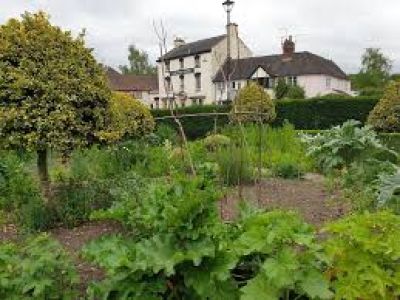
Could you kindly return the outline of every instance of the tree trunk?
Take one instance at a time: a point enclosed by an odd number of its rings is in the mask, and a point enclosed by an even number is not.
[[[46,200],[47,200],[49,193],[50,184],[49,180],[48,167],[47,149],[43,150],[38,150],[37,153],[37,164],[39,177],[40,181],[41,191]]]

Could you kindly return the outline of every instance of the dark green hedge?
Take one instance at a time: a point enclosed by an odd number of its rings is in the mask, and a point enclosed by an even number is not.
[[[340,98],[336,99],[326,98],[322,99],[292,100],[281,100],[276,102],[277,118],[273,124],[275,126],[280,126],[286,120],[295,126],[296,129],[312,130],[313,129],[328,129],[333,126],[339,125],[350,119],[354,119],[365,123],[369,113],[377,103],[378,99],[364,98]],[[182,117],[181,120],[188,138],[193,139],[205,136],[206,134],[214,129],[215,116],[200,116],[198,117]],[[190,114],[213,113],[211,112],[226,113],[230,111],[230,106],[193,106],[178,110],[178,115]],[[171,113],[167,110],[153,110],[152,113],[155,118],[168,116]],[[217,116],[217,123],[218,127],[228,124],[229,120],[228,116]],[[158,120],[157,124],[168,124],[177,127],[173,120]]]

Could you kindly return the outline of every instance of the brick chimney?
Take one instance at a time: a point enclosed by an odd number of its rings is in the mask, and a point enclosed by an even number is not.
[[[295,41],[294,43],[293,38],[291,35],[287,38],[286,38],[282,45],[283,54],[285,57],[289,57],[292,56],[293,53],[295,53]]]
[[[174,48],[177,48],[182,46],[185,45],[185,42],[183,38],[177,37],[176,37],[174,41]]]

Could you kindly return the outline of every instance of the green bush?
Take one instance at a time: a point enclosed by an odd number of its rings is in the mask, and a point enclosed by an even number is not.
[[[300,86],[290,86],[285,97],[285,98],[292,99],[305,99],[305,90]]]
[[[288,100],[276,101],[275,106],[277,117],[272,125],[278,127],[282,126],[287,121],[295,126],[297,130],[323,129],[328,129],[341,124],[351,119],[365,123],[370,112],[378,102],[377,98],[361,97],[356,98],[348,97],[338,97],[334,98],[324,99]],[[186,133],[189,139],[195,139],[204,137],[215,129],[215,122],[218,128],[223,127],[229,123],[228,113],[231,109],[230,106],[196,106],[184,108],[178,110],[178,115],[191,114],[204,114],[216,112],[227,115],[211,116],[202,115],[198,117],[182,117],[181,120]],[[152,113],[155,118],[169,116],[170,112],[167,110],[153,110]],[[175,122],[171,119],[155,120],[159,124],[164,124],[176,128]]]
[[[25,160],[12,151],[7,152],[3,151],[0,161],[0,210],[4,210],[12,214],[15,222],[25,230],[32,231],[45,229],[51,221],[51,216],[50,216],[43,200],[38,182],[35,179],[26,169]]]
[[[206,137],[203,141],[204,145],[207,150],[212,152],[217,150],[221,148],[228,147],[231,143],[231,141],[229,137],[219,134],[214,134]]]
[[[0,299],[17,299],[21,300],[36,299],[36,300],[47,299],[72,300],[77,299],[77,290],[78,276],[72,263],[67,254],[58,243],[50,239],[45,235],[41,235],[21,245],[7,244],[0,244]]]
[[[305,174],[300,170],[298,165],[290,162],[283,162],[278,164],[273,165],[272,170],[272,172],[274,176],[283,178],[288,179],[296,179],[300,178]]]
[[[330,266],[327,273],[330,277],[335,294],[335,299],[398,299],[400,296],[400,266],[399,262],[400,252],[400,217],[388,212],[373,213],[375,214],[368,213],[361,215],[356,215],[345,218],[327,226],[325,230],[328,236],[325,246],[326,253],[330,262]]]
[[[230,117],[232,121],[237,123],[240,122],[244,123],[249,122],[259,122],[272,123],[276,117],[275,105],[271,98],[267,92],[265,92],[264,88],[256,83],[249,83],[243,88],[239,91],[233,103],[232,109],[230,113]]]

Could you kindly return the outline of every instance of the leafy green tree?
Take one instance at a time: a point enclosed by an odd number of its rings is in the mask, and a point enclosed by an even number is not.
[[[277,84],[274,89],[275,94],[275,98],[278,99],[283,99],[286,95],[289,89],[289,87],[284,78],[279,78]]]
[[[368,119],[368,123],[373,126],[376,130],[390,132],[396,132],[400,131],[400,81],[393,81],[389,83],[385,90],[383,98],[377,104],[370,114]]]
[[[143,75],[153,75],[157,73],[157,68],[149,62],[149,58],[148,53],[139,49],[134,45],[130,45],[128,49],[129,53],[128,59],[129,61],[129,65],[122,65],[119,67],[120,71],[124,74]]]
[[[12,19],[0,27],[0,139],[5,148],[16,148],[37,151],[38,157],[37,163],[39,175],[42,185],[42,191],[47,192],[49,185],[47,158],[48,150],[69,151],[74,148],[84,146],[94,141],[96,132],[103,128],[110,91],[107,84],[102,67],[94,58],[91,49],[86,48],[83,33],[76,38],[69,32],[51,24],[47,15],[43,12],[23,14],[21,20]]]
[[[384,86],[390,78],[390,73],[392,68],[392,64],[391,60],[382,53],[381,49],[377,48],[367,48],[361,59],[361,69],[359,73],[355,75],[351,76],[353,87],[361,91],[366,90],[370,94],[372,93],[372,89],[376,90],[375,94],[379,92]]]
[[[274,121],[276,117],[275,105],[271,98],[264,90],[261,86],[255,83],[249,83],[248,85],[240,90],[234,102],[233,108],[231,112],[231,117],[234,121],[241,122],[256,122],[260,121],[268,123]]]

